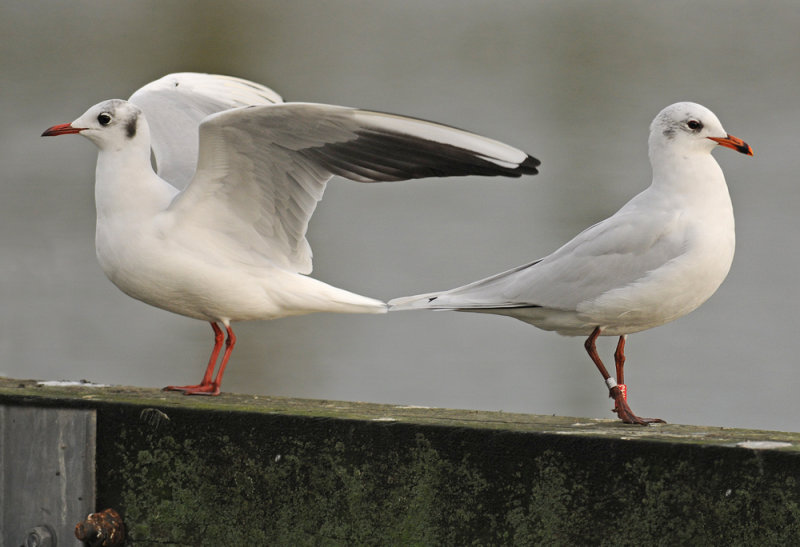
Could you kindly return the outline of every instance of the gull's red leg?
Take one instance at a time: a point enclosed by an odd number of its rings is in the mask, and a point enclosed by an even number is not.
[[[600,327],[596,327],[586,341],[584,345],[587,352],[606,382],[609,388],[609,396],[614,399],[615,403],[614,411],[624,423],[647,425],[650,423],[664,423],[662,419],[642,418],[635,416],[622,395],[622,393],[615,380],[611,377],[599,356],[596,349],[596,339],[600,336],[601,331]],[[622,343],[624,351],[624,340]]]
[[[215,344],[213,349],[205,372],[200,384],[183,386],[167,386],[163,390],[181,391],[187,394],[203,393],[212,390],[212,377],[216,364],[224,339],[223,333],[219,326],[214,322],[210,322],[212,328],[214,332],[215,340]]]
[[[624,400],[627,401],[627,387],[624,380],[624,370],[625,356],[624,351],[626,340],[626,335],[620,335],[617,346],[614,354],[616,374],[617,375],[616,379]],[[616,406],[613,411],[617,411]]]
[[[236,342],[236,338],[231,326],[227,325],[226,328],[227,333],[226,348],[221,361],[216,377],[212,383],[213,391],[209,394],[215,395],[219,394],[223,375],[229,359]]]
[[[231,327],[226,325],[228,336],[225,342],[226,348],[221,360],[217,374],[213,382],[209,381],[208,385],[202,386],[197,386],[197,389],[187,390],[183,390],[185,395],[200,395],[215,396],[220,394],[220,388],[223,374],[231,354],[236,342],[236,338]],[[220,330],[220,334],[217,338],[219,342],[218,346],[221,346],[222,335]],[[218,355],[219,352],[217,346],[214,347]]]
[[[626,340],[626,334],[619,337],[617,346],[614,354],[615,360],[615,365],[617,377],[616,380],[619,384],[624,384],[624,374],[623,370],[625,361],[625,356],[624,352]]]
[[[610,375],[604,365],[596,349],[596,340],[599,336],[601,332],[600,327],[596,327],[592,332],[585,342],[584,345],[587,352],[606,382],[609,383]]]

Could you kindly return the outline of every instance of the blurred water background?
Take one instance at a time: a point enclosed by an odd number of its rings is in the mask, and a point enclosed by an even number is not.
[[[542,160],[541,175],[516,180],[467,178],[366,185],[334,179],[312,220],[309,236],[315,255],[315,278],[381,299],[456,286],[543,256],[587,226],[609,215],[650,182],[646,143],[649,122],[661,108],[679,100],[695,100],[714,110],[728,131],[754,146],[754,159],[719,148],[715,153],[729,182],[737,220],[737,254],[727,282],[701,309],[674,323],[629,337],[627,377],[631,405],[638,414],[682,423],[800,431],[798,299],[800,182],[797,128],[800,121],[800,6],[796,2],[692,1],[667,2],[478,0],[338,1],[82,1],[3,0],[0,25],[0,373],[18,378],[71,379],[154,387],[199,381],[212,343],[209,325],[146,306],[123,295],[104,277],[94,257],[94,145],[80,138],[40,139],[39,134],[50,125],[71,121],[101,99],[128,97],[136,88],[169,72],[196,71],[235,75],[267,84],[289,100],[333,103],[412,115],[462,127],[519,146]],[[507,318],[474,314],[406,312],[379,316],[316,315],[237,325],[239,341],[223,383],[224,391],[288,396],[612,418],[605,388],[578,338],[564,338]],[[615,339],[604,338],[599,349],[610,364]]]

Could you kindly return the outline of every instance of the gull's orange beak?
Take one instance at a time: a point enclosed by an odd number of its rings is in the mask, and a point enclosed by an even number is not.
[[[706,137],[716,142],[720,145],[730,148],[746,155],[753,156],[753,152],[750,146],[745,142],[737,137],[728,134],[726,138]]]
[[[76,134],[85,129],[86,128],[74,128],[71,124],[67,123],[68,124],[61,124],[53,126],[44,131],[41,136],[55,136],[67,134]]]

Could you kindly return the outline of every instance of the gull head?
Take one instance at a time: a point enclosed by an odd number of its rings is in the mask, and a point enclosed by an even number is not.
[[[134,104],[123,100],[113,99],[102,102],[91,107],[81,116],[71,123],[56,125],[46,130],[41,136],[55,136],[67,134],[80,134],[95,143],[101,150],[110,149],[118,149],[129,146],[131,141],[140,140],[146,134],[149,142],[149,130],[141,110]]]
[[[730,148],[744,154],[753,155],[752,150],[744,141],[727,133],[716,115],[706,107],[693,102],[679,102],[664,108],[655,118],[650,127],[649,147],[651,156],[657,152],[669,150],[679,154],[700,153],[709,153],[718,145]]]

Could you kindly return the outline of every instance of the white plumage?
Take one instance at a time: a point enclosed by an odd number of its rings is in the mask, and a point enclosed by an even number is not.
[[[593,346],[597,335],[625,335],[662,325],[694,310],[713,294],[727,276],[734,255],[735,239],[733,210],[723,173],[710,152],[718,144],[752,155],[749,145],[725,132],[717,117],[708,109],[695,103],[681,102],[665,108],[650,125],[649,152],[653,173],[652,184],[609,218],[590,227],[550,255],[528,264],[452,290],[390,300],[390,310],[425,309],[468,311],[506,315],[564,335],[590,335],[586,347],[605,379],[609,378]],[[624,421],[642,423],[623,402],[617,388],[612,389],[617,412]],[[622,376],[623,353],[620,348],[617,366],[618,376]]]
[[[212,323],[216,343],[203,380],[198,385],[174,387],[187,393],[216,394],[235,339],[230,322],[257,319],[269,319],[312,312],[385,313],[385,303],[330,286],[305,275],[312,271],[312,253],[305,236],[310,218],[332,175],[363,182],[474,174],[518,177],[536,173],[539,162],[516,148],[467,132],[426,121],[345,107],[302,103],[282,103],[279,96],[264,86],[231,77],[184,73],[168,75],[134,93],[130,101],[108,100],[94,106],[72,123],[51,127],[44,136],[79,133],[99,146],[95,188],[97,213],[96,252],[103,271],[126,294],[160,308]],[[228,330],[227,348],[213,382],[212,373],[224,338],[218,322]],[[151,148],[160,175],[151,166]]]

